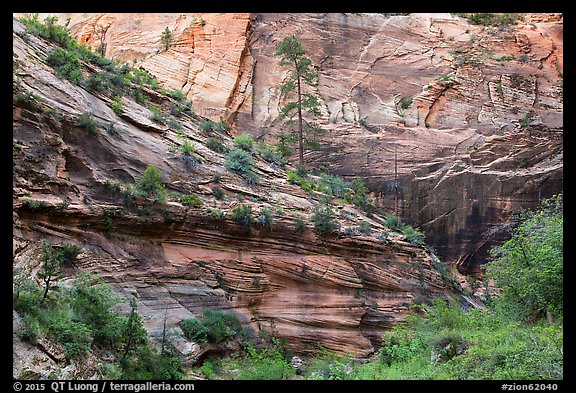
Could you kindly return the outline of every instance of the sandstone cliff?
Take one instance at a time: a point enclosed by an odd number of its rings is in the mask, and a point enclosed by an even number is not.
[[[168,88],[184,88],[199,113],[218,120],[221,115],[260,139],[270,139],[278,131],[279,85],[286,73],[273,54],[276,44],[285,36],[297,34],[321,76],[315,89],[324,106],[322,124],[330,130],[321,152],[308,152],[307,161],[316,166],[326,165],[342,176],[363,176],[379,204],[427,232],[428,239],[447,263],[457,263],[463,272],[476,274],[491,245],[507,236],[503,224],[512,214],[562,190],[563,172],[562,132],[563,128],[563,20],[560,14],[523,14],[520,22],[503,27],[477,26],[454,14],[415,14],[403,15],[330,13],[324,14],[61,14],[61,21],[69,17],[71,29],[79,39],[97,47],[96,25],[105,28],[106,55],[143,64]],[[159,51],[161,31],[166,27],[174,32],[175,44],[165,52]]]
[[[93,270],[108,280],[120,294],[135,295],[146,327],[152,335],[161,335],[164,316],[170,330],[174,332],[173,345],[193,363],[198,348],[184,338],[177,325],[184,318],[201,315],[205,308],[235,311],[253,332],[265,331],[286,339],[291,351],[305,353],[317,350],[318,345],[342,353],[364,356],[372,354],[383,332],[406,315],[414,300],[458,294],[458,285],[450,280],[438,259],[423,248],[406,240],[405,236],[386,228],[381,216],[368,217],[350,205],[337,204],[337,217],[343,227],[369,221],[372,227],[372,235],[320,236],[311,230],[310,215],[321,194],[310,195],[287,181],[285,171],[258,158],[254,170],[259,179],[252,185],[224,167],[224,156],[205,147],[210,134],[199,127],[205,117],[186,114],[179,121],[180,130],[154,119],[151,110],[125,95],[122,110],[112,110],[113,98],[60,78],[45,61],[54,45],[24,31],[24,27],[14,19],[13,50],[13,232],[13,274],[33,278],[40,264],[42,238],[57,244],[64,241],[81,246],[82,252],[67,274]],[[128,203],[124,191],[136,182],[150,163],[161,169],[169,195],[195,194],[201,203],[190,207],[174,196],[165,203],[154,203],[148,198],[136,197]],[[46,378],[60,359],[48,350],[38,353],[14,339],[14,376],[24,371]],[[270,231],[254,224],[249,231],[229,217],[233,207],[249,204],[257,215],[267,206],[274,212],[274,222]],[[178,151],[185,139],[194,142],[199,165],[188,168]],[[165,110],[174,100],[158,91],[146,89],[147,97]],[[73,364],[64,377],[93,378],[94,369],[84,370]],[[89,111],[97,125],[92,132],[79,126],[78,118]],[[207,213],[207,207],[220,209],[228,216],[223,220],[216,220]],[[294,229],[297,217],[308,223],[308,229],[301,234]],[[82,63],[85,78],[99,69],[96,65]],[[216,200],[211,189],[220,187],[228,197]],[[216,134],[228,146],[232,145],[230,135]],[[14,327],[20,326],[19,317],[14,315]]]

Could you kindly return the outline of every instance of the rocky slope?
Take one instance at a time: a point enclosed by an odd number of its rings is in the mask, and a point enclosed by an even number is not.
[[[506,234],[502,225],[512,214],[562,190],[563,72],[563,22],[561,14],[523,14],[519,23],[500,27],[474,25],[453,14],[416,14],[402,15],[329,13],[318,14],[62,14],[60,19],[70,18],[70,27],[79,39],[96,47],[99,42],[96,26],[104,28],[107,55],[135,61],[151,70],[167,88],[184,88],[199,113],[218,120],[222,116],[234,122],[238,128],[266,141],[278,131],[279,86],[286,72],[273,54],[277,43],[284,37],[296,33],[317,69],[320,78],[315,90],[324,106],[321,124],[330,131],[320,152],[307,152],[307,161],[313,166],[326,165],[342,176],[362,176],[380,205],[427,232],[428,239],[447,263],[457,263],[464,273],[477,273],[488,249]],[[174,33],[175,44],[165,52],[159,51],[161,31],[167,27]]]
[[[457,294],[459,290],[435,256],[385,226],[381,216],[368,217],[350,205],[336,203],[337,217],[343,228],[370,222],[372,235],[320,236],[312,231],[311,212],[323,194],[307,195],[301,188],[287,181],[285,171],[257,157],[254,169],[258,179],[254,185],[224,167],[224,156],[205,147],[210,136],[220,138],[225,145],[232,146],[231,137],[221,132],[208,133],[199,126],[207,120],[199,115],[183,115],[178,121],[179,130],[167,121],[155,121],[150,108],[125,95],[121,111],[111,109],[115,101],[105,92],[97,92],[57,76],[45,59],[55,45],[29,33],[15,18],[13,25],[13,274],[33,279],[41,263],[41,239],[57,244],[67,242],[81,246],[82,252],[67,274],[91,270],[106,278],[121,295],[135,295],[146,327],[152,335],[161,335],[165,318],[175,347],[192,364],[202,351],[184,338],[177,324],[184,318],[201,315],[205,308],[234,311],[254,334],[264,331],[286,339],[290,349],[296,353],[314,352],[320,344],[327,349],[359,356],[369,356],[377,346],[383,331],[405,316],[415,300]],[[15,312],[13,322],[15,332],[13,374],[45,378],[56,371],[63,378],[98,378],[97,367],[83,369],[81,364],[68,364],[48,345],[32,348],[17,337],[23,323]],[[161,169],[169,200],[162,204],[140,195],[128,200],[126,194],[151,163]],[[232,210],[239,205],[250,205],[257,217],[267,206],[273,213],[273,224],[270,230],[253,223],[249,230],[230,218]],[[190,168],[179,151],[185,140],[194,142],[198,165]],[[157,90],[143,89],[148,98],[166,111],[173,100]],[[94,131],[79,126],[78,119],[89,111],[97,125]],[[196,195],[201,202],[187,206],[178,195]],[[209,216],[207,208],[219,209],[227,215],[223,221]],[[85,79],[101,68],[82,62]],[[299,217],[309,224],[302,234],[294,229]],[[216,200],[211,189],[220,187],[227,196]]]

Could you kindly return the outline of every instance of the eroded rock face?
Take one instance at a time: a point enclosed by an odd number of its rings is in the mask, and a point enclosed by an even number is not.
[[[253,64],[248,47],[250,24],[250,14],[230,13],[162,13],[129,13],[65,13],[56,15],[62,21],[69,19],[69,27],[79,42],[88,44],[96,50],[104,41],[106,58],[116,58],[142,66],[158,77],[163,88],[183,91],[194,104],[194,108],[198,114],[218,121],[221,115],[225,117],[249,100]],[[171,31],[172,43],[165,51],[161,39],[162,33],[167,28]],[[41,18],[49,14],[40,14]]]
[[[414,14],[404,15],[329,13],[323,14],[60,14],[62,20],[69,16],[71,29],[79,38],[97,48],[99,42],[95,26],[105,27],[106,52],[109,56],[136,61],[152,71],[167,88],[184,89],[199,113],[217,119],[222,116],[261,140],[269,140],[281,129],[277,119],[281,104],[278,86],[288,73],[273,54],[278,41],[294,33],[302,42],[320,77],[315,90],[323,105],[322,125],[329,130],[321,152],[308,152],[305,157],[310,166],[324,165],[339,175],[364,178],[380,205],[428,233],[428,242],[438,249],[446,263],[459,263],[464,273],[476,273],[494,239],[485,237],[520,208],[530,208],[562,189],[563,71],[563,26],[561,14],[523,14],[523,20],[505,28],[475,26],[453,14]],[[161,31],[167,26],[174,32],[175,44],[165,52],[159,52]],[[555,157],[531,154],[543,146],[555,153]],[[500,167],[503,160],[509,165],[495,175],[488,167]],[[526,129],[554,131],[538,133],[538,137],[527,136]],[[501,145],[489,140],[507,134]],[[474,187],[476,198],[460,189]],[[473,158],[482,154],[481,162]]]
[[[534,208],[541,200],[561,191],[563,179],[562,19],[560,15],[524,14],[522,22],[504,29],[471,25],[463,19],[449,14],[371,15],[361,14],[262,14],[256,19],[250,45],[252,56],[256,62],[252,109],[239,113],[237,122],[265,138],[278,130],[279,84],[285,72],[273,54],[275,46],[283,37],[296,33],[320,74],[316,92],[326,105],[322,123],[330,131],[320,152],[310,152],[305,156],[311,165],[325,165],[338,175],[363,177],[379,204],[427,233],[427,239],[439,252],[444,262],[457,264],[462,273],[475,274],[486,260],[488,250],[508,235],[498,229],[513,214],[524,208]]]
[[[178,325],[182,319],[201,315],[206,308],[235,312],[255,336],[260,330],[286,339],[290,349],[296,354],[316,351],[320,345],[335,352],[366,356],[374,352],[384,331],[407,315],[414,300],[458,294],[459,288],[444,275],[441,263],[423,248],[407,241],[404,235],[389,230],[380,216],[367,217],[349,204],[334,207],[342,227],[357,226],[362,220],[371,223],[372,235],[338,236],[318,236],[312,231],[311,212],[322,195],[310,195],[287,181],[285,172],[258,158],[253,169],[259,180],[252,185],[224,167],[224,156],[205,147],[209,135],[198,126],[204,117],[185,115],[179,119],[181,131],[151,122],[147,109],[126,96],[120,117],[111,108],[111,99],[59,78],[43,59],[53,45],[36,37],[13,34],[14,94],[33,92],[35,99],[13,101],[13,266],[15,275],[34,278],[40,265],[42,238],[56,244],[67,242],[79,245],[83,250],[67,274],[91,270],[106,278],[120,294],[135,297],[146,328],[154,336],[162,336],[164,321],[177,348],[193,363],[200,354],[194,343],[186,342]],[[123,192],[141,176],[149,163],[161,169],[168,193],[196,194],[203,203],[197,207],[187,207],[171,196],[166,203],[154,203],[151,198],[137,197],[128,200]],[[254,224],[248,229],[231,219],[231,211],[238,205],[251,205],[256,217],[266,206],[274,213],[271,231]],[[178,149],[184,136],[194,143],[199,165],[192,170],[185,165]],[[90,111],[98,125],[94,133],[77,126],[77,118]],[[35,372],[42,376],[55,368],[49,360],[43,359]],[[220,209],[227,215],[223,221],[212,218],[207,211],[207,207]],[[150,92],[157,104],[167,106],[167,96]],[[309,225],[304,232],[297,232],[294,224],[299,217]],[[228,197],[215,199],[212,189],[219,186]],[[232,146],[231,137],[220,133],[224,145]],[[115,124],[116,134],[104,131],[109,124]],[[22,31],[22,25],[14,20],[14,31]],[[20,346],[16,354],[26,363]],[[92,377],[88,369],[76,374]]]

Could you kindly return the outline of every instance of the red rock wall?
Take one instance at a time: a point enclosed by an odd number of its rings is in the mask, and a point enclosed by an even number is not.
[[[415,300],[441,296],[457,296],[461,291],[443,272],[441,264],[422,247],[409,243],[404,235],[390,230],[379,215],[368,217],[348,204],[334,206],[341,227],[357,227],[362,220],[371,224],[372,235],[318,236],[312,230],[311,209],[323,195],[307,195],[299,186],[288,183],[285,172],[257,158],[254,166],[257,183],[249,185],[238,175],[225,169],[223,155],[205,147],[209,136],[199,127],[202,117],[184,115],[179,132],[151,120],[151,112],[125,95],[121,117],[110,108],[111,98],[60,78],[44,60],[53,45],[37,37],[24,35],[21,23],[13,22],[14,97],[22,93],[34,94],[34,106],[13,101],[13,274],[33,280],[41,262],[41,241],[74,243],[83,249],[74,265],[66,269],[68,275],[89,270],[106,278],[123,296],[135,295],[146,328],[154,336],[161,336],[165,315],[176,347],[185,356],[195,357],[194,345],[185,339],[177,325],[184,318],[201,315],[206,308],[234,311],[255,336],[260,330],[286,339],[291,350],[300,354],[315,351],[319,345],[338,352],[364,356],[373,354],[384,331],[406,316]],[[204,204],[200,207],[186,207],[172,197],[164,204],[137,196],[129,204],[119,190],[135,184],[150,163],[161,169],[167,193],[195,194]],[[234,208],[240,204],[251,205],[255,216],[268,207],[275,217],[271,232],[253,224],[250,232],[230,218]],[[184,167],[178,148],[182,143],[182,133],[195,143],[195,153],[201,163],[193,171]],[[92,133],[76,125],[78,116],[89,111],[100,126]],[[222,209],[227,219],[218,222],[207,215],[206,207]],[[305,233],[295,232],[295,220],[300,217],[308,224]],[[217,201],[211,189],[220,186],[227,197]],[[151,93],[157,102],[169,106],[161,94]],[[119,131],[115,134],[104,131],[112,123]],[[228,146],[233,145],[230,136],[220,135]],[[30,206],[29,200],[38,201],[38,207]]]
[[[563,20],[560,14],[525,14],[517,25],[500,29],[472,25],[453,14],[411,14],[407,16],[375,14],[222,14],[60,14],[61,20],[70,17],[70,27],[81,41],[97,46],[96,25],[105,28],[106,54],[143,65],[154,73],[166,88],[183,89],[193,101],[197,112],[217,120],[221,115],[237,123],[238,129],[266,139],[278,131],[279,85],[286,72],[273,54],[276,44],[286,35],[297,34],[317,68],[320,77],[316,91],[324,104],[323,125],[331,131],[322,152],[306,154],[311,165],[327,165],[339,175],[364,177],[381,205],[429,233],[429,239],[450,263],[479,254],[473,272],[485,260],[486,250],[492,243],[480,234],[490,231],[519,209],[536,205],[540,199],[562,190],[562,140],[555,134],[539,133],[537,138],[526,135],[521,126],[528,118],[531,128],[563,131]],[[174,33],[175,44],[165,52],[159,52],[161,32],[167,27]],[[400,201],[396,201],[396,193],[389,191],[396,169],[400,178]],[[526,161],[541,144],[554,153],[554,158],[539,154]],[[412,105],[402,109],[401,100],[412,97]],[[507,166],[496,174],[489,168],[502,166],[503,161]],[[366,122],[367,128],[359,124],[360,118]],[[467,225],[474,221],[474,230]]]

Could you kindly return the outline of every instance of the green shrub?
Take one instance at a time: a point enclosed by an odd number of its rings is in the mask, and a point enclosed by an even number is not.
[[[178,101],[182,101],[186,100],[187,96],[185,95],[187,94],[182,91],[173,89],[167,90],[162,89],[160,93],[165,94],[174,99]]]
[[[221,210],[216,208],[208,208],[207,210],[207,214],[213,219],[217,221],[221,221],[225,219],[225,215],[224,211]]]
[[[345,237],[352,237],[357,234],[358,231],[357,228],[351,227],[345,227],[343,231],[342,232]]]
[[[158,82],[155,76],[147,70],[142,67],[137,68],[131,68],[128,76],[131,82],[141,87],[146,86],[152,89],[158,89]]]
[[[52,108],[48,108],[44,110],[44,112],[49,122],[52,123],[55,127],[60,128],[62,125],[62,121],[64,120],[64,116],[63,116],[58,109]]]
[[[248,228],[251,226],[253,218],[252,215],[252,207],[249,205],[242,205],[235,207],[232,211],[232,219],[238,223],[243,225],[244,227]]]
[[[273,214],[270,208],[266,207],[263,207],[260,214],[256,220],[260,227],[264,230],[271,230],[273,222]]]
[[[35,13],[33,14],[26,14],[18,19],[26,26],[26,32],[39,36],[55,43],[64,48],[70,49],[74,47],[77,43],[71,35],[67,26],[62,26],[55,23],[58,19],[56,16],[46,17],[43,24],[39,19],[39,13]]]
[[[272,349],[265,348],[261,350],[257,350],[250,346],[247,348],[248,356],[244,361],[238,376],[238,380],[285,380],[295,375],[295,370],[285,358],[282,352],[276,348]]]
[[[353,195],[351,199],[351,203],[360,208],[370,216],[373,214],[376,209],[372,202],[369,189],[367,188],[362,180],[356,177],[351,183],[351,187],[353,191]]]
[[[521,222],[517,227],[513,229],[511,238],[504,244],[491,250],[491,255],[495,259],[487,264],[486,269],[487,277],[495,282],[496,286],[503,290],[497,301],[507,312],[528,320],[543,318],[548,314],[563,317],[563,195],[559,194],[542,202],[542,206],[538,210],[525,212],[516,218]]]
[[[202,120],[199,125],[199,127],[203,132],[208,133],[212,132],[213,130],[213,128],[214,122],[210,120]]]
[[[508,13],[473,13],[471,14],[459,14],[459,16],[466,18],[469,22],[476,25],[491,26],[498,27],[500,28],[515,24],[520,20],[522,20],[522,16],[520,14]]]
[[[73,277],[72,285],[53,292],[53,294],[42,303],[42,290],[35,284],[31,283],[18,287],[14,297],[14,308],[24,316],[24,321],[28,326],[24,336],[32,340],[36,337],[46,337],[63,344],[67,358],[74,358],[80,356],[95,345],[102,349],[110,350],[119,355],[145,342],[147,336],[140,319],[129,316],[119,316],[119,309],[117,305],[121,300],[113,294],[110,287],[101,283],[99,279],[92,274],[79,274]],[[62,250],[51,248],[55,252],[61,254],[72,248],[76,254],[76,248],[64,245]]]
[[[93,114],[90,112],[84,112],[83,114],[78,117],[76,124],[79,127],[85,129],[91,133],[92,134],[97,134],[98,132],[99,124],[94,118]]]
[[[47,326],[51,337],[59,342],[63,343],[67,358],[75,358],[89,350],[91,348],[92,342],[91,330],[86,324],[67,319],[64,314],[54,313],[52,318],[47,320],[48,324]]]
[[[120,128],[116,128],[115,123],[113,122],[108,122],[108,123],[105,127],[106,132],[110,135],[112,136],[116,136],[119,135],[122,129]]]
[[[153,164],[149,164],[141,177],[137,180],[136,184],[136,188],[140,191],[146,196],[154,196],[159,199],[163,199],[165,196],[165,188],[163,182],[161,181],[162,177],[162,172]]]
[[[350,379],[353,368],[353,363],[347,356],[341,356],[331,353],[322,347],[319,352],[310,362],[310,364],[305,374],[308,380],[346,380]]]
[[[113,95],[121,96],[128,91],[134,96],[139,103],[143,103],[147,98],[140,89],[145,86],[154,89],[158,89],[158,83],[155,77],[142,67],[136,68],[131,67],[126,63],[121,63],[116,60],[111,60],[93,52],[87,44],[79,44],[71,35],[67,25],[63,26],[56,24],[58,17],[47,17],[43,23],[39,21],[38,14],[27,14],[19,19],[26,27],[26,31],[49,40],[61,46],[50,52],[47,59],[48,64],[54,67],[59,75],[75,83],[83,81],[81,70],[81,60],[104,68],[104,71],[93,73],[88,79],[84,81],[87,88],[98,91],[111,91]],[[134,83],[137,87],[129,87],[130,83]]]
[[[184,165],[189,171],[194,171],[197,167],[199,162],[196,156],[187,155],[183,155],[182,154],[181,159],[183,161]]]
[[[188,194],[190,195],[184,195],[180,196],[179,200],[184,206],[189,207],[197,208],[202,206],[205,203],[199,197],[193,194]]]
[[[195,153],[195,143],[188,140],[185,140],[179,149],[181,153],[181,158],[186,168],[191,171],[195,169],[198,166],[199,160],[198,156]]]
[[[94,72],[87,78],[83,82],[84,86],[89,90],[97,92],[105,92],[112,89],[112,87],[106,76],[106,72]]]
[[[46,336],[45,327],[35,316],[27,312],[22,314],[22,319],[24,323],[24,326],[20,334],[21,339],[28,341],[32,344],[37,344],[38,340]],[[41,299],[41,293],[40,296]]]
[[[275,144],[277,152],[283,157],[288,158],[294,153],[294,149],[289,145],[296,143],[298,138],[296,133],[279,133],[278,136],[278,142]]]
[[[252,187],[256,185],[258,181],[259,177],[255,172],[251,170],[244,174],[243,173],[243,178],[245,183],[249,186]]]
[[[194,155],[195,147],[195,143],[188,140],[185,140],[182,144],[179,149],[181,153],[181,154],[186,155],[192,156]]]
[[[382,365],[390,366],[394,363],[408,362],[412,358],[416,357],[418,353],[420,353],[428,348],[426,341],[422,338],[414,328],[414,322],[407,325],[395,325],[391,330],[384,333],[382,339],[382,346],[380,352],[380,361]]]
[[[242,334],[243,332],[242,326],[237,316],[230,313],[207,309],[204,311],[204,315],[202,321],[208,330],[207,334],[209,342],[219,343],[238,336]]]
[[[277,146],[272,144],[258,144],[256,150],[266,161],[270,163],[278,166],[283,167],[288,163],[288,159],[282,155],[280,151],[278,151]]]
[[[233,140],[234,144],[236,147],[249,152],[251,151],[254,144],[254,142],[252,136],[248,134],[241,134],[236,136]]]
[[[14,103],[19,106],[26,109],[32,110],[36,110],[40,109],[40,97],[32,92],[28,91],[26,92],[18,92],[14,98]]]
[[[178,356],[158,352],[153,346],[146,345],[138,347],[130,358],[124,360],[121,379],[126,380],[179,380],[184,378],[181,362]]]
[[[136,198],[141,197],[145,197],[147,196],[147,192],[143,191],[144,190],[139,189],[137,185],[136,186],[128,185],[128,186],[124,188],[121,192],[123,198],[123,202],[124,206],[129,207],[133,204],[132,203]]]
[[[300,232],[304,232],[306,228],[307,224],[306,223],[301,217],[297,217],[295,221],[295,232],[299,233]]]
[[[207,360],[205,361],[204,361],[199,369],[199,370],[208,380],[213,379],[215,379],[217,375],[214,362]]]
[[[77,84],[82,78],[80,62],[75,52],[69,50],[65,50],[61,48],[55,48],[48,54],[46,62],[56,70],[57,74],[75,84]]]
[[[340,227],[340,224],[336,218],[334,211],[330,205],[315,205],[311,218],[312,219],[314,231],[318,234],[325,235],[339,231]]]
[[[403,228],[403,232],[406,237],[407,238],[405,239],[414,244],[423,245],[425,245],[425,234],[416,229],[409,225],[404,225]]]
[[[78,254],[80,254],[82,251],[81,247],[78,246],[70,243],[63,243],[61,244],[62,248],[62,252],[63,264],[66,265],[72,265],[76,258]]]
[[[254,164],[254,160],[251,153],[239,148],[234,148],[227,153],[225,157],[225,166],[226,168],[242,174],[245,174],[250,172]]]
[[[119,116],[122,114],[123,105],[122,98],[117,96],[114,96],[111,105],[112,110]]]
[[[201,318],[189,318],[185,319],[180,322],[180,327],[188,339],[194,340],[199,343],[219,343],[243,334],[243,328],[237,316],[233,314],[225,312],[207,309]]]
[[[159,124],[164,125],[166,124],[167,119],[166,115],[162,112],[162,110],[157,107],[153,105],[152,105],[147,108],[152,112],[150,119]]]
[[[432,351],[432,356],[435,363],[444,363],[461,354],[468,348],[468,344],[458,332],[448,332],[440,335],[433,339],[431,343]]]
[[[509,380],[563,380],[563,372],[562,327],[558,325],[540,324],[533,326],[524,324],[500,323],[498,327],[492,330],[488,334],[476,331],[474,337],[474,341],[460,356],[455,356],[441,367],[454,379],[478,380],[482,379]]]
[[[208,330],[201,320],[197,318],[188,318],[181,321],[179,325],[182,330],[187,338],[200,344],[208,343]]]
[[[330,195],[338,197],[344,197],[346,191],[351,187],[350,183],[341,178],[337,176],[330,175],[326,173],[320,173],[320,185],[319,190]]]
[[[214,196],[217,200],[222,200],[225,194],[224,190],[220,187],[215,187],[211,189]]]
[[[22,207],[34,211],[38,210],[47,206],[47,204],[45,201],[37,200],[26,198],[24,198],[22,202]]]
[[[298,171],[287,171],[287,179],[289,183],[299,185],[304,191],[308,193],[312,193],[313,190],[315,190],[315,186],[313,182],[307,180],[300,176],[297,172]]]
[[[231,128],[225,121],[222,117],[219,122],[217,122],[210,120],[203,120],[200,124],[200,129],[204,132],[208,134],[215,132],[222,134],[224,133]]]
[[[183,102],[171,102],[169,108],[169,113],[174,116],[181,118],[184,113],[189,115],[192,116],[194,115],[194,111],[192,108],[192,102],[190,101],[187,101]]]
[[[358,228],[359,232],[365,235],[370,235],[372,231],[372,228],[370,223],[366,221],[361,221]]]
[[[206,143],[206,146],[213,151],[219,153],[224,153],[228,151],[228,149],[220,139],[214,138],[209,138]]]
[[[400,101],[400,105],[402,109],[407,109],[412,105],[413,101],[413,97],[405,97]]]
[[[386,219],[385,220],[385,225],[392,230],[397,232],[401,232],[402,231],[404,226],[403,224],[398,217],[391,215],[387,215]]]

